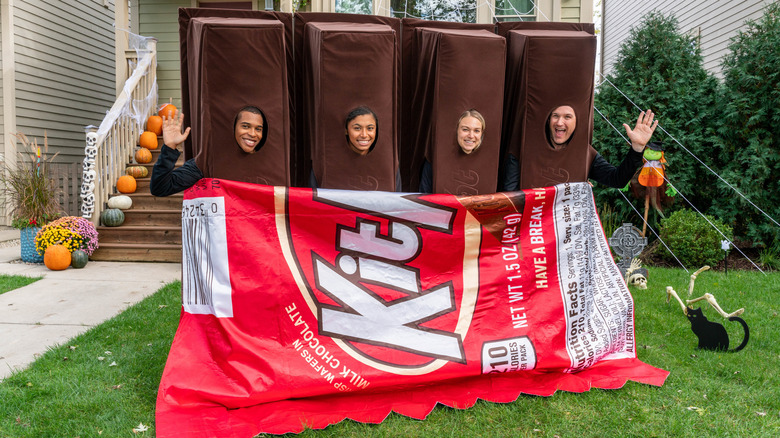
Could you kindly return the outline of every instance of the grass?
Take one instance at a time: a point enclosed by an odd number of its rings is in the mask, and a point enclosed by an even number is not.
[[[0,294],[16,289],[23,287],[41,279],[43,277],[37,277],[17,276],[1,274],[0,277]]]
[[[469,437],[478,436],[515,437],[678,436],[767,437],[780,435],[780,323],[779,314],[780,272],[766,276],[755,272],[732,271],[727,274],[707,271],[699,276],[694,294],[713,293],[727,313],[743,306],[751,331],[750,342],[743,352],[733,353],[699,351],[689,324],[677,304],[665,304],[665,286],[672,285],[685,300],[689,274],[679,269],[650,268],[649,290],[634,290],[636,313],[636,335],[639,357],[646,363],[672,371],[664,386],[654,387],[630,382],[620,390],[592,390],[582,395],[560,392],[551,397],[522,396],[512,404],[480,403],[465,411],[438,406],[424,422],[393,414],[378,426],[346,421],[319,431],[305,430],[300,437]],[[0,384],[0,437],[154,436],[154,409],[157,387],[179,316],[180,283],[173,283],[115,318],[46,353],[27,370],[14,374]],[[739,344],[742,334],[737,324],[724,321],[707,304],[703,311],[710,320],[726,324],[733,345]],[[151,426],[147,432],[134,435],[131,429],[140,423]]]

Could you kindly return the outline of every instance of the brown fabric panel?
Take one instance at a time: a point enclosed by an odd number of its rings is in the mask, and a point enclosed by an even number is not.
[[[396,154],[397,102],[397,52],[396,31],[387,25],[368,23],[309,22],[305,27],[304,67],[304,109],[306,107],[309,131],[301,134],[310,141],[313,170],[319,187],[355,190],[373,190],[394,191],[397,166]],[[360,156],[349,149],[344,126],[346,116],[352,109],[362,105],[369,106],[378,116],[376,144],[367,156]]]
[[[505,60],[505,39],[486,30],[442,29],[417,28],[420,51],[417,64],[419,68],[418,80],[427,75],[427,81],[419,80],[415,98],[427,102],[421,106],[426,119],[419,127],[418,148],[426,147],[426,158],[432,163],[434,192],[461,195],[472,195],[496,192],[500,141]],[[472,108],[480,112],[487,122],[481,147],[470,154],[463,153],[457,143],[456,132],[458,119],[463,112]]]
[[[491,24],[458,23],[452,22],[434,21],[411,18],[401,19],[402,53],[401,101],[399,147],[400,168],[404,191],[414,192],[418,190],[420,179],[420,172],[425,156],[428,139],[420,137],[421,130],[427,130],[427,120],[430,120],[430,115],[424,112],[426,101],[421,99],[418,91],[421,83],[429,80],[426,76],[434,73],[420,65],[421,60],[418,56],[421,50],[417,29],[422,28],[474,30],[473,31],[483,30],[495,33],[495,25]]]
[[[594,23],[582,23],[560,22],[542,22],[520,21],[513,22],[500,22],[496,23],[496,31],[498,35],[507,37],[509,32],[513,30],[546,30],[569,31],[580,31],[595,35],[595,27]]]
[[[189,88],[194,142],[192,148],[195,161],[204,176],[271,185],[289,185],[289,97],[287,93],[287,62],[285,54],[285,28],[281,21],[249,18],[197,17],[189,22],[188,67],[190,74]],[[266,121],[263,134],[266,140],[261,149],[251,155],[243,152],[236,143],[233,131],[233,123],[238,110],[247,105],[257,106],[265,113]]]
[[[296,140],[292,164],[295,173],[294,178],[294,184],[303,187],[308,187],[310,173],[312,168],[311,141],[307,136],[309,132],[314,132],[310,124],[311,111],[305,107],[307,101],[304,97],[305,85],[304,81],[306,66],[304,62],[304,48],[308,46],[307,39],[304,29],[308,23],[348,23],[380,24],[387,25],[395,31],[397,37],[401,32],[401,20],[397,18],[371,15],[332,13],[295,13],[294,18],[294,52],[296,60],[294,74],[294,86],[296,90],[295,105],[299,112],[297,119],[295,136]],[[394,67],[396,77],[400,78],[400,61]],[[396,88],[398,95],[395,100],[400,99],[400,83],[397,79]],[[395,59],[400,60],[400,46],[396,45],[396,52]],[[397,106],[396,121],[400,116],[400,107]],[[340,126],[343,126],[343,119]]]
[[[594,35],[581,31],[541,30],[513,30],[508,32],[507,89],[504,136],[503,140],[507,153],[511,153],[520,160],[520,189],[548,186],[563,182],[586,181],[590,165],[595,155],[590,143],[593,102],[596,40]],[[551,110],[562,105],[569,105],[574,109],[577,117],[577,127],[565,149],[555,150],[551,147],[546,136],[546,123]]]
[[[293,84],[293,42],[292,37],[293,15],[289,13],[266,11],[260,11],[225,9],[199,8],[179,8],[179,15],[180,67],[182,100],[180,109],[185,113],[185,124],[191,125],[191,114],[200,114],[195,105],[200,99],[191,99],[189,93],[190,73],[188,69],[188,45],[189,23],[191,19],[199,17],[248,18],[271,20],[277,20],[283,23],[285,31],[285,53],[287,65],[288,84]],[[295,143],[294,131],[295,127],[294,96],[290,87],[288,109],[289,107],[290,139],[291,145]],[[196,139],[192,133],[185,143],[184,148],[185,158],[189,159],[194,157],[192,146]]]

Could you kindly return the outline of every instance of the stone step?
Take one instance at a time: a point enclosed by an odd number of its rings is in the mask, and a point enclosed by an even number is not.
[[[181,245],[169,244],[142,244],[120,243],[101,243],[99,248],[95,250],[90,259],[96,261],[133,261],[156,262],[181,262]]]
[[[101,226],[97,227],[99,235],[99,242],[100,246],[111,243],[137,243],[154,244],[156,243],[181,245],[181,239],[182,235],[180,226],[129,226],[124,225],[117,227],[109,227]]]

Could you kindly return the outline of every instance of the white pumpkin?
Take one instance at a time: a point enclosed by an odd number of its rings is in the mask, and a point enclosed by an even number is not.
[[[111,197],[108,201],[108,208],[115,208],[124,210],[132,207],[132,199],[128,196],[122,195]]]

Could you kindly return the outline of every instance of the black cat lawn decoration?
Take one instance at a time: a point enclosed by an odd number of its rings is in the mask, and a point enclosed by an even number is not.
[[[686,301],[688,305],[685,305],[671,286],[667,286],[667,304],[673,296],[680,304],[684,313],[691,323],[692,330],[698,339],[698,348],[709,350],[734,352],[742,350],[747,344],[749,339],[749,329],[747,323],[740,316],[744,311],[743,307],[729,314],[722,310],[712,294],[706,293],[701,297]],[[706,318],[700,308],[692,309],[689,305],[702,300],[706,300],[726,319],[740,323],[744,330],[744,337],[740,345],[732,350],[728,350],[729,344],[729,338],[724,326],[718,323],[710,321]],[[709,266],[704,266],[693,274],[691,276],[688,295],[692,294],[695,280],[699,273],[709,269]]]

